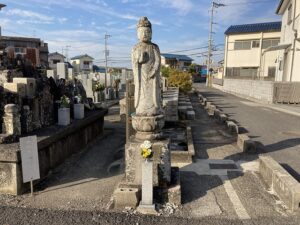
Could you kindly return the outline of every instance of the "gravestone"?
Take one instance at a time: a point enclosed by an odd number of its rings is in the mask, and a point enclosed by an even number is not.
[[[13,83],[20,84],[25,84],[26,86],[26,96],[29,97],[34,97],[36,93],[36,79],[34,78],[13,78]]]
[[[19,109],[17,105],[13,104],[7,104],[9,105],[5,105],[4,111],[5,113],[3,119],[3,125],[2,130],[4,134],[7,134],[17,136],[21,135],[21,126]]]
[[[21,98],[26,96],[26,86],[25,84],[17,83],[5,83],[3,84],[4,90],[5,92],[18,94]]]

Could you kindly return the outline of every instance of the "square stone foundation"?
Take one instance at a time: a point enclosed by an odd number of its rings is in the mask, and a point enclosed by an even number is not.
[[[169,146],[169,140],[152,141],[153,145],[152,144],[153,158],[153,186],[166,187],[170,183],[171,177],[171,166]],[[144,160],[141,155],[140,145],[144,142],[136,139],[132,137],[125,147],[125,154],[126,164],[125,171],[126,183],[134,185],[142,185],[142,163]]]

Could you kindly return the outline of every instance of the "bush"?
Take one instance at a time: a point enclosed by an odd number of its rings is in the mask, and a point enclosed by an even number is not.
[[[186,72],[177,71],[173,70],[170,74],[168,79],[168,83],[170,87],[179,87],[180,91],[187,92],[192,90],[192,79],[191,74],[190,74]]]
[[[164,77],[168,78],[171,72],[173,71],[170,67],[162,66],[161,69],[161,75]]]

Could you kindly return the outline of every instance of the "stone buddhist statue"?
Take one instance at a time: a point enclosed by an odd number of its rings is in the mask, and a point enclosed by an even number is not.
[[[147,17],[142,17],[139,21],[137,27],[137,35],[140,42],[136,45],[135,45],[132,51],[132,64],[134,76],[135,92],[135,100],[136,116],[153,116],[161,114],[160,77],[160,62],[161,60],[159,47],[155,44],[151,42],[152,36],[152,27],[150,22]]]
[[[151,42],[152,34],[152,27],[150,22],[147,17],[142,17],[139,21],[137,27],[137,35],[140,42],[136,45],[135,45],[132,51],[132,63],[134,78],[135,91],[134,95],[135,103],[136,113],[132,118],[132,126],[137,132],[135,136],[136,138],[144,140],[149,139],[149,140],[159,138],[161,128],[164,126],[164,117],[161,105],[160,71],[160,65],[161,61],[159,47],[155,44]]]

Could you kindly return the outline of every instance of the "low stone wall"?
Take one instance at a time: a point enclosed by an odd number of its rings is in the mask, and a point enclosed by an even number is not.
[[[66,127],[53,126],[43,129],[29,135],[37,135],[38,139],[38,149],[40,173],[41,179],[45,178],[48,175],[49,171],[55,168],[71,155],[85,148],[90,142],[103,133],[104,117],[107,113],[107,110],[98,110],[87,113],[86,118],[82,120],[76,120],[70,125]],[[19,145],[17,142],[12,144],[0,144],[0,193],[16,195],[21,194],[26,190],[26,186],[23,183],[22,178],[21,161]]]
[[[223,86],[217,85],[214,84],[213,87],[220,89],[225,92],[240,96],[244,98],[253,99],[268,103],[273,103],[273,98],[274,82],[272,81],[249,80],[243,79],[226,79],[228,78],[224,79]]]

